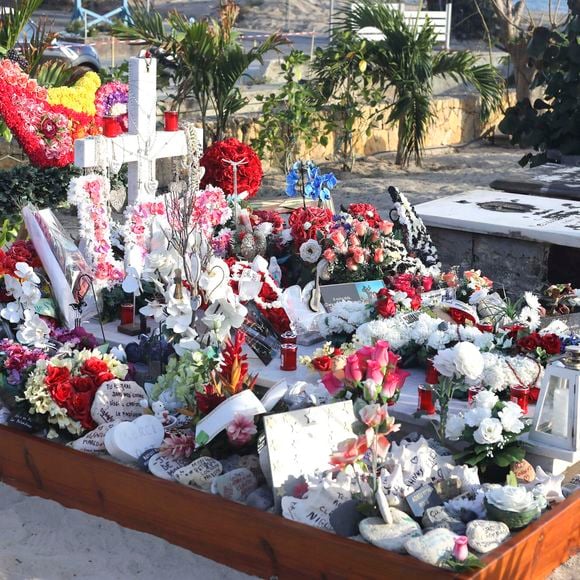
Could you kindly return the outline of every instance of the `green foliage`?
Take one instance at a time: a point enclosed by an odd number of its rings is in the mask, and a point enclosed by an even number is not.
[[[111,67],[107,69],[102,69],[99,74],[101,81],[103,84],[114,81],[119,81],[124,83],[128,83],[128,76],[129,78],[128,69],[128,61],[124,61],[121,65],[115,67]]]
[[[40,8],[43,0],[15,0],[13,4],[13,10],[0,13],[0,46],[4,52],[11,49],[15,46],[22,31],[34,12]]]
[[[326,102],[327,127],[334,129],[337,139],[336,148],[345,171],[353,171],[356,140],[362,132],[369,132],[373,125],[383,118],[383,108],[379,107],[382,94],[373,81],[372,75],[368,73],[368,42],[352,32],[346,31],[337,31],[331,38],[329,45],[324,48],[318,48],[312,65],[321,95]]]
[[[18,235],[20,227],[22,223],[22,219],[20,215],[11,218],[5,217],[0,227],[0,248],[4,248],[15,241]]]
[[[544,96],[535,100],[532,106],[530,99],[524,99],[508,109],[498,128],[503,132],[511,136],[511,142],[523,148],[533,148],[538,154],[527,153],[519,162],[523,167],[529,163],[532,167],[547,162],[547,149],[556,149],[565,155],[580,155],[580,16],[579,9],[574,9],[572,18],[564,31],[557,31],[542,27],[535,28],[528,47],[528,54],[539,71],[534,82],[533,88],[545,84]]]
[[[301,51],[293,50],[284,60],[281,65],[285,81],[280,90],[267,96],[260,95],[256,98],[262,102],[262,114],[258,122],[260,129],[258,136],[252,143],[262,158],[268,153],[274,162],[283,168],[287,174],[295,159],[300,158],[300,147],[303,143],[309,150],[319,142],[326,144],[326,130],[323,126],[321,111],[321,96],[316,83],[301,79],[301,67],[308,62],[309,57]]]
[[[476,56],[467,51],[435,51],[436,37],[434,28],[429,24],[421,27],[416,23],[406,23],[401,12],[392,9],[387,5],[377,5],[374,0],[362,0],[349,9],[345,9],[341,14],[339,28],[355,33],[363,27],[376,27],[383,35],[382,39],[369,41],[368,62],[369,73],[386,98],[387,92],[394,94],[387,121],[398,126],[397,163],[406,166],[413,157],[420,164],[427,132],[435,117],[432,109],[433,91],[433,79],[438,76],[447,77],[474,86],[481,95],[483,119],[499,106],[502,94],[502,81],[492,65],[478,65]]]
[[[171,12],[168,17],[169,30],[167,30],[160,12],[148,11],[142,2],[138,2],[132,12],[133,22],[131,26],[115,26],[113,32],[124,39],[143,39],[159,50],[162,57],[160,62],[173,79],[176,89],[174,101],[179,108],[187,98],[193,97],[199,107],[204,130],[204,141],[209,134],[215,140],[223,140],[229,117],[244,107],[248,101],[241,93],[237,85],[250,65],[255,62],[263,63],[263,57],[269,50],[275,50],[286,41],[278,34],[272,34],[262,43],[247,51],[243,48],[233,27],[237,18],[238,8],[229,4],[222,8],[219,21],[207,20],[191,22],[188,18],[176,12]],[[207,124],[209,114],[212,109],[216,117],[215,130]]]
[[[54,208],[66,201],[67,190],[70,179],[74,176],[80,175],[80,170],[71,165],[63,168],[47,168],[41,169],[26,164],[18,167],[0,172],[0,215],[6,217],[20,215],[20,208],[30,202],[40,207],[49,207]]]

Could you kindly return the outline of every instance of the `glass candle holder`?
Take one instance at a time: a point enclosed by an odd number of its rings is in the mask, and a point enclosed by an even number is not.
[[[293,371],[297,369],[297,345],[293,344],[282,344],[280,356],[281,356],[281,370],[286,371]]]
[[[297,344],[297,336],[294,332],[290,331],[285,331],[281,336],[281,343],[284,344]]]
[[[122,128],[120,123],[117,117],[111,116],[104,116],[103,119],[103,135],[107,137],[116,137],[122,133]]]
[[[470,407],[473,403],[475,396],[486,388],[480,385],[473,385],[468,388],[468,404]]]
[[[439,372],[435,369],[432,358],[428,358],[426,362],[427,365],[426,368],[425,382],[430,385],[434,385],[438,384],[439,380]]]
[[[418,385],[418,410],[423,412],[428,415],[435,414],[436,410],[433,393],[433,389],[428,385]]]
[[[173,132],[178,130],[178,111],[164,111],[164,125],[165,131],[169,131]]]
[[[134,323],[134,309],[132,303],[127,303],[120,306],[120,317],[122,325],[128,325]]]
[[[517,385],[510,387],[510,401],[517,403],[520,407],[524,415],[527,415],[528,411],[528,406],[530,389],[526,386],[520,385]]]

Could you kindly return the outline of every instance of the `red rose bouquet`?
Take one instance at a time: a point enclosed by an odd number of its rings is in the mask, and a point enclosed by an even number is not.
[[[201,184],[201,188],[211,185],[221,188],[228,195],[234,195],[234,168],[228,161],[240,163],[237,167],[237,195],[247,192],[247,198],[251,198],[256,195],[261,185],[263,174],[262,166],[259,158],[253,149],[234,138],[230,138],[215,143],[206,150],[200,161],[201,166],[206,169]]]
[[[82,350],[67,354],[60,354],[48,360],[38,360],[36,367],[27,380],[23,396],[29,405],[28,412],[32,415],[42,415],[49,425],[64,429],[73,435],[78,436],[96,427],[91,417],[90,412],[96,391],[104,382],[115,379],[124,379],[128,370],[126,366],[110,355],[104,354],[97,350]]]

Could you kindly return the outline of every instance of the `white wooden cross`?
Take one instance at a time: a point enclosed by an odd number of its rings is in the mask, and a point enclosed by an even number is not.
[[[172,132],[156,131],[156,112],[157,90],[156,86],[157,62],[155,58],[133,57],[129,59],[129,95],[128,112],[129,132],[116,137],[99,140],[104,151],[97,151],[98,140],[91,137],[74,141],[74,164],[81,168],[90,168],[102,163],[119,166],[123,163],[128,163],[128,203],[133,204],[138,200],[142,200],[155,195],[158,184],[155,175],[155,163],[157,159],[187,155],[187,147],[185,134],[182,130]],[[198,129],[198,140],[202,141],[203,133],[202,129]]]

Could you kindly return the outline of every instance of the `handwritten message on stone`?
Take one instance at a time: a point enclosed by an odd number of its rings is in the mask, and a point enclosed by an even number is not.
[[[147,398],[145,391],[136,382],[130,381],[122,381],[114,380],[103,383],[96,392],[94,401],[91,410],[91,416],[95,422],[99,425],[116,421],[130,421],[141,416],[142,412],[140,401]]]
[[[88,453],[106,453],[105,440],[105,434],[116,424],[112,422],[100,425],[95,429],[79,439],[76,440],[71,443],[71,447],[76,450]]]

